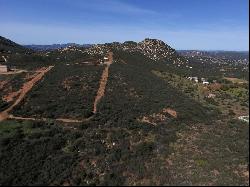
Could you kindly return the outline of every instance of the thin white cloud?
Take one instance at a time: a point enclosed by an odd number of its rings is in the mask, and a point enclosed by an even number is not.
[[[127,1],[111,0],[92,0],[87,3],[84,1],[76,2],[72,5],[72,3],[71,1],[67,2],[69,3],[69,6],[75,6],[73,7],[81,8],[85,10],[89,10],[112,13],[127,14],[129,15],[134,14],[143,14],[154,15],[158,15],[158,13],[156,11],[140,7],[127,3],[125,2]]]

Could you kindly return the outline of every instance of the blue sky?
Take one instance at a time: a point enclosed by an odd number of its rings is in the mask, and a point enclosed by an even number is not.
[[[85,43],[102,43],[116,41],[122,42],[128,40],[140,41],[147,37],[160,39],[177,49],[225,50],[248,50],[249,42],[249,37],[248,0],[0,0],[0,35],[11,39],[21,44],[43,44],[64,43],[73,42],[82,44]]]

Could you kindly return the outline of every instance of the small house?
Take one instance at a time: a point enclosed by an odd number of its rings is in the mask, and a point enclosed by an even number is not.
[[[8,66],[6,65],[0,65],[0,71],[1,73],[8,72],[10,70]]]

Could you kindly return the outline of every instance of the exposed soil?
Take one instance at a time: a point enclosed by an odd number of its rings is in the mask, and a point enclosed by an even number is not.
[[[225,77],[225,79],[232,82],[233,83],[247,83],[247,81],[245,80],[232,77]]]
[[[167,113],[172,116],[172,117],[177,118],[177,112],[174,110],[170,108],[164,108],[163,111],[163,113]]]
[[[156,126],[158,123],[166,121],[169,117],[168,115],[169,115],[173,118],[177,118],[177,112],[174,110],[170,108],[163,108],[161,112],[159,113],[154,113],[148,116],[144,116],[140,119],[138,119],[138,121],[148,123],[154,126]]]

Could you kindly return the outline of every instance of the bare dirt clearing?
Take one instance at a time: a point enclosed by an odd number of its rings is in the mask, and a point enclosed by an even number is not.
[[[236,78],[232,77],[225,77],[225,79],[232,82],[232,83],[236,83],[243,84],[241,83],[245,83],[249,82],[243,79]]]
[[[143,116],[142,119],[138,119],[138,121],[148,123],[154,126],[155,126],[159,123],[166,121],[166,120],[170,118],[168,117],[171,116],[173,118],[177,118],[177,112],[174,110],[170,108],[163,108],[161,112],[159,113],[154,113],[148,116]]]

